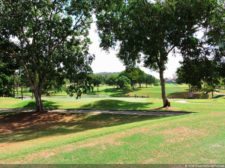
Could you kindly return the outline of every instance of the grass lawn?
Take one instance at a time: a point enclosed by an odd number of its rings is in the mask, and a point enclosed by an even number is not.
[[[77,100],[73,98],[59,96],[61,97],[43,97],[43,101],[46,108],[51,109],[93,109],[106,110],[104,109],[111,110],[146,110],[156,108],[161,106],[162,102],[160,99],[156,99],[128,98],[111,98],[111,97],[104,99],[106,98],[84,98]],[[35,106],[34,100],[24,100],[9,98],[0,98],[0,109],[3,108],[34,108]]]
[[[84,96],[88,97],[92,96],[93,97],[140,97],[157,98],[161,98],[161,87],[159,86],[149,86],[146,88],[144,84],[140,89],[139,87],[135,88],[135,90],[128,92],[124,92],[124,91],[111,86],[107,86],[103,85],[98,88],[98,90],[96,87],[94,92]],[[167,97],[170,98],[180,98],[184,99],[188,98],[188,86],[184,84],[183,85],[177,84],[166,84],[166,89]],[[193,96],[196,98],[202,99],[211,98],[211,94],[206,95],[201,92],[195,92]],[[220,92],[216,93],[214,93],[216,97],[216,95],[223,95],[223,97],[225,93],[224,90],[220,90]]]
[[[116,97],[120,97],[129,96],[134,97],[135,95],[140,97],[145,96],[143,97],[156,98],[161,98],[161,90],[160,86],[149,86],[146,88],[144,84],[141,89],[137,87],[134,91],[126,92],[123,91],[114,87],[102,85],[97,90],[95,87],[95,90],[94,95],[105,96]],[[187,85],[168,84],[166,84],[167,94],[169,97],[173,97],[177,95],[179,96],[180,93],[187,93],[188,88]]]
[[[217,99],[198,99],[194,100],[186,99],[171,99],[172,103],[172,110],[181,110],[193,113],[187,115],[167,117],[158,117],[94,114],[76,114],[72,115],[66,114],[53,114],[38,115],[31,113],[30,117],[24,116],[20,116],[24,114],[4,113],[0,114],[0,163],[77,163],[147,163],[183,163],[225,164],[225,98],[221,97]],[[45,105],[52,108],[73,109],[81,108],[92,109],[114,109],[140,110],[153,109],[161,105],[161,100],[156,98],[114,98],[110,97],[106,99],[102,98],[84,98],[80,100],[63,96],[55,97],[45,98]],[[8,108],[29,107],[33,106],[32,101],[7,98],[0,98],[0,108]]]
[[[146,88],[142,87],[144,88],[139,88],[136,90],[129,93],[127,93],[131,96],[137,95],[138,96],[146,96],[152,98],[161,98],[161,87],[159,86],[153,86]],[[170,97],[174,97],[172,96],[178,95],[177,99],[178,98],[181,98],[178,96],[182,93],[187,93],[188,88],[187,85],[168,84],[167,83],[166,88],[167,96]]]

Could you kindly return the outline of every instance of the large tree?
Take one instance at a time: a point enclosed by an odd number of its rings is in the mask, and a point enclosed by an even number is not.
[[[207,88],[206,90],[211,90],[213,95],[213,91],[221,78],[225,77],[224,73],[225,69],[225,11],[224,0],[220,1],[217,1],[217,3],[213,3],[212,7],[208,16],[203,24],[201,24],[201,30],[197,33],[201,34],[200,37],[196,36],[195,34],[191,34],[183,39],[179,48],[184,58],[182,62],[181,61],[182,66],[177,70],[178,76],[178,82],[187,83],[198,88],[202,87],[204,83]]]
[[[145,73],[139,68],[135,67],[129,67],[127,68],[126,69],[126,70],[120,73],[120,75],[125,76],[129,78],[131,82],[132,89],[134,89],[136,84],[138,83],[141,86],[142,81],[144,84],[144,77]]]
[[[218,86],[220,79],[219,67],[215,60],[211,60],[204,56],[205,57],[201,57],[193,58],[194,59],[187,58],[182,61],[182,65],[177,71],[177,82],[180,83],[184,83],[189,84],[190,88],[190,91],[192,91],[194,87],[196,89],[205,91],[207,93],[212,91],[212,95],[217,86]]]
[[[27,1],[23,0],[9,0],[5,1],[1,1],[0,16],[0,35],[1,39],[17,46],[17,50],[12,50],[9,57],[16,60],[17,64],[25,73],[35,97],[36,105],[36,110],[40,112],[44,112],[41,96],[44,88],[48,88],[46,85],[53,83],[50,81],[61,81],[65,78],[72,79],[79,73],[88,71],[91,57],[88,53],[88,48],[89,40],[87,37],[89,25],[91,21],[90,7],[88,1],[71,0],[43,0],[39,1],[35,0],[31,0]],[[3,50],[3,54],[7,52]]]
[[[101,45],[104,48],[108,48],[116,45],[120,45],[120,50],[118,55],[124,62],[127,66],[132,66],[137,62],[143,60],[146,67],[156,70],[159,72],[163,105],[165,107],[169,105],[166,95],[166,90],[165,86],[164,73],[168,59],[168,55],[172,52],[176,52],[175,49],[179,47],[184,39],[196,33],[202,26],[207,23],[210,13],[214,7],[216,0],[203,0],[199,1],[193,0],[185,0],[187,1],[179,0],[150,1],[144,0],[120,0],[108,1],[102,0],[97,3],[96,14],[99,33],[102,40]]]

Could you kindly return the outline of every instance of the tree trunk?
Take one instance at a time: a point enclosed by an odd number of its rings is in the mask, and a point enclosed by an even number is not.
[[[19,95],[18,84],[16,84],[16,96],[18,99]]]
[[[14,81],[14,87],[13,85],[14,89],[13,91],[14,97],[15,99],[16,97],[16,86]]]
[[[142,87],[140,82],[139,85],[140,89]]]
[[[164,75],[164,70],[160,69],[159,73],[160,75],[160,79],[161,91],[161,95],[163,102],[163,107],[169,107],[170,106],[170,102],[168,100],[166,96],[165,82]]]
[[[45,112],[41,98],[41,93],[40,88],[34,88],[33,90],[35,99],[36,107],[36,112],[44,113]]]
[[[21,98],[23,101],[23,86],[21,86]]]
[[[131,81],[131,86],[134,91],[135,87],[134,89],[134,83],[132,82]]]

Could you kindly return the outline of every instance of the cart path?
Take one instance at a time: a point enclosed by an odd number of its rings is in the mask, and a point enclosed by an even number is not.
[[[48,110],[48,112],[52,112],[72,114],[72,113],[77,114],[86,114],[88,113],[105,114],[126,115],[130,115],[147,116],[169,116],[182,115],[189,114],[192,112],[180,111],[170,111],[150,110],[93,110],[95,109],[90,110],[68,109],[69,110],[61,109],[57,109],[53,110]],[[34,110],[28,109],[0,109],[0,113],[13,112],[35,112]]]

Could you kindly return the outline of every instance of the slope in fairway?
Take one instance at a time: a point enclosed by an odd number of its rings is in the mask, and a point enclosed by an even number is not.
[[[99,114],[70,114],[62,115],[53,113],[51,114],[39,115],[33,114],[27,115],[15,114],[10,112],[1,114],[0,145],[0,162],[3,163],[75,163],[207,163],[225,163],[224,159],[221,154],[225,152],[224,143],[225,136],[224,133],[224,108],[225,99],[221,98],[219,99],[204,99],[193,100],[171,99],[173,107],[169,110],[192,112],[182,116],[176,116],[163,118],[161,117],[113,115]],[[108,98],[93,98],[86,96],[79,100],[62,95],[50,97],[44,97],[44,103],[47,108],[52,109],[79,109],[116,110],[145,110],[154,109],[161,106],[160,93],[160,89],[156,87],[148,88],[143,88],[132,93],[142,95],[147,93],[152,95],[153,98],[117,98],[112,96],[108,89],[103,87],[98,94],[101,95],[109,94]],[[22,100],[10,98],[0,98],[0,108],[19,108],[33,108],[35,103],[31,100]],[[168,85],[169,94],[177,94],[176,86]],[[186,90],[186,86],[179,86],[179,92]]]
[[[183,101],[176,99],[172,100],[173,110],[179,110],[191,112],[191,114],[161,118],[157,117],[113,115],[88,114],[65,115],[61,116],[57,115],[47,116],[35,116],[32,121],[25,117],[7,131],[2,129],[4,125],[11,123],[7,115],[11,115],[10,120],[15,113],[2,113],[0,123],[1,127],[0,142],[0,163],[100,163],[218,163],[225,163],[224,155],[225,151],[225,98],[211,99],[187,100]],[[144,110],[158,106],[162,103],[160,99],[124,98],[97,99],[93,102],[93,98],[82,99],[78,101],[53,98],[45,99],[52,102],[59,108],[79,108],[83,107],[96,109],[109,107],[113,109],[131,109]],[[132,107],[131,104],[139,103]],[[18,125],[23,127],[16,129]],[[23,101],[16,103],[25,103]],[[28,122],[34,121],[32,124]]]

